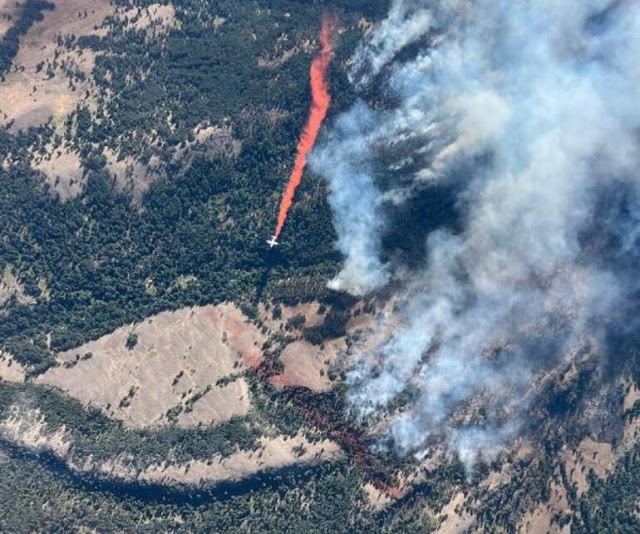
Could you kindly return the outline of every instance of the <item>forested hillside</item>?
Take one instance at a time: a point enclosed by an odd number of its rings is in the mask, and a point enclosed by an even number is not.
[[[2,323],[1,344],[19,361],[44,369],[55,351],[67,349],[163,309],[230,300],[254,306],[260,298],[295,300],[317,298],[339,259],[332,246],[333,232],[322,183],[312,175],[303,183],[283,247],[270,256],[263,245],[273,226],[276,208],[309,103],[307,69],[323,6],[297,2],[251,3],[243,2],[187,2],[175,5],[175,28],[149,36],[149,29],[137,30],[134,22],[144,2],[123,18],[105,18],[100,36],[60,35],[64,48],[95,55],[91,104],[79,103],[64,120],[64,129],[51,121],[19,131],[9,123],[3,134],[0,157],[8,163],[2,172],[2,262],[12,268],[25,292],[37,302],[28,306],[15,299],[4,304],[12,319]],[[61,203],[54,182],[45,183],[31,164],[35,157],[64,150],[79,156],[83,191]],[[370,4],[366,9],[351,2],[344,13],[338,4],[344,29],[332,78],[335,95],[334,113],[354,98],[346,89],[344,62],[359,34],[355,17],[383,11]],[[131,158],[135,171],[115,172],[104,154],[115,154],[114,159]],[[136,183],[138,167],[144,168],[151,184],[144,192]],[[174,283],[183,275],[194,281],[178,291]],[[8,47],[5,56],[9,61],[16,50]],[[25,14],[36,9],[27,4]]]
[[[498,458],[470,465],[436,448],[425,456],[399,455],[376,430],[347,411],[345,373],[354,346],[367,348],[366,332],[394,303],[385,292],[361,300],[326,287],[341,265],[325,181],[308,170],[298,192],[279,247],[270,250],[264,241],[272,235],[278,206],[310,104],[308,69],[318,49],[317,35],[324,12],[336,15],[335,56],[329,75],[332,98],[327,125],[361,97],[382,108],[390,97],[374,88],[358,95],[348,79],[349,61],[359,41],[388,12],[389,0],[90,0],[86,2],[25,0],[0,4],[0,505],[0,532],[408,532],[505,531],[573,528],[576,532],[637,531],[639,377],[612,383],[610,397],[596,405],[588,399],[593,373],[570,372],[548,379],[549,403],[533,406],[535,422],[523,438]],[[387,235],[383,254],[407,256],[407,263],[423,261],[424,217],[419,213],[396,213],[416,231]],[[455,226],[460,215],[447,190],[432,190],[417,204],[434,224]],[[615,421],[600,433],[591,431],[595,412],[611,414]],[[394,399],[394,410],[411,401],[411,390]]]

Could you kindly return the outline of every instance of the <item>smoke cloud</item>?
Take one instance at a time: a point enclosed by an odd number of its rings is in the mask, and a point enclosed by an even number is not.
[[[364,418],[384,418],[388,436],[401,453],[420,453],[439,442],[471,463],[478,453],[490,456],[517,435],[525,422],[535,389],[553,370],[584,358],[585,351],[603,351],[607,332],[633,306],[640,231],[639,129],[640,123],[640,3],[622,0],[395,0],[388,17],[373,30],[354,55],[351,80],[360,90],[378,82],[391,97],[386,105],[359,103],[337,120],[325,143],[314,152],[311,165],[328,180],[339,249],[346,259],[342,270],[330,286],[360,296],[387,286],[392,292],[395,311],[380,321],[380,329],[393,331],[383,341],[360,351],[348,379],[353,410]],[[407,211],[436,188],[446,188],[455,196],[456,226],[410,223],[390,214]],[[407,231],[421,233],[422,260],[416,268],[394,253],[393,237]]]

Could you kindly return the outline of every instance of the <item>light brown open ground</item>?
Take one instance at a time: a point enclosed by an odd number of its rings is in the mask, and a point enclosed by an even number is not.
[[[43,12],[43,20],[36,23],[21,40],[18,53],[0,86],[0,123],[17,130],[43,124],[51,120],[58,133],[62,133],[64,121],[79,105],[84,106],[95,113],[97,88],[91,76],[96,56],[92,50],[70,49],[58,42],[58,37],[98,35],[105,36],[108,30],[108,16],[127,22],[128,28],[146,31],[151,38],[165,33],[176,25],[175,10],[171,4],[162,5],[158,3],[130,9],[115,6],[110,0],[52,0],[56,9]],[[47,146],[44,151],[33,154],[32,166],[43,173],[51,187],[63,201],[74,197],[83,190],[85,179],[79,156],[67,146]],[[121,158],[116,150],[106,149],[107,170],[115,176],[118,189],[132,192],[137,198],[163,173],[151,163],[146,167],[131,157]],[[15,4],[6,0],[0,0],[0,33],[8,25],[7,17],[15,13]],[[86,77],[82,80],[75,77],[72,82],[66,72],[79,71]],[[11,165],[10,157],[3,165]]]
[[[31,165],[46,176],[47,181],[58,196],[63,201],[73,198],[82,192],[85,184],[86,178],[78,152],[64,145],[57,148],[47,144],[45,155],[35,154]],[[131,156],[122,157],[112,149],[104,148],[103,153],[106,159],[106,169],[114,178],[118,190],[132,193],[134,198],[138,198],[145,192],[155,180],[164,175],[164,171],[160,170],[159,159],[153,155],[146,166],[140,163]]]
[[[565,464],[565,469],[571,482],[576,485],[577,493],[580,496],[589,489],[588,477],[588,473],[592,472],[600,478],[605,478],[614,469],[615,463],[615,452],[610,443],[597,442],[589,438],[585,438],[580,443],[578,447],[574,450],[566,450],[561,453],[561,457]]]
[[[486,490],[493,491],[496,489],[505,485],[511,481],[513,475],[511,463],[504,463],[499,470],[491,471],[485,479],[481,482],[480,486],[488,489]]]
[[[191,461],[185,464],[169,465],[154,465],[147,469],[140,475],[140,479],[149,482],[171,483],[176,482],[191,484],[207,483],[223,480],[237,480],[263,470],[284,467],[298,463],[307,463],[326,459],[334,457],[341,453],[337,443],[328,440],[312,443],[301,434],[288,439],[283,437],[261,438],[260,447],[257,451],[238,451],[227,458],[218,457],[208,461]]]
[[[17,2],[12,0],[0,0],[0,40],[4,35],[13,25],[17,20],[17,16],[19,16],[19,6]]]
[[[218,423],[236,415],[245,415],[251,406],[247,383],[239,374],[247,367],[256,367],[262,360],[261,346],[265,338],[234,305],[219,305],[184,309],[174,312],[165,312],[147,319],[140,324],[122,327],[110,334],[72,350],[57,355],[58,365],[37,378],[36,382],[57,387],[86,404],[99,408],[109,416],[121,420],[129,427],[143,427],[164,425],[169,422],[167,411],[177,412],[177,423],[182,426]],[[130,333],[138,336],[138,343],[130,350],[125,346]]]
[[[570,523],[565,525],[561,528],[553,522],[554,517],[560,515],[570,515],[572,514],[567,495],[566,488],[560,483],[553,481],[550,483],[549,500],[545,503],[541,503],[522,517],[518,531],[524,534],[546,534],[550,533],[567,534],[571,533],[571,528]]]
[[[194,485],[204,485],[231,480],[236,481],[266,470],[276,469],[302,463],[312,463],[337,457],[341,452],[337,444],[328,440],[312,443],[301,435],[288,439],[282,437],[270,438],[261,438],[259,450],[253,451],[238,451],[225,458],[215,456],[208,460],[193,460],[185,463],[171,464],[167,462],[152,465],[141,471],[132,467],[131,458],[119,457],[109,461],[97,463],[89,459],[80,464],[70,458],[69,465],[79,471],[97,471],[112,478],[128,481],[134,480],[167,485],[179,484]]]
[[[328,341],[321,348],[306,341],[295,341],[287,346],[280,355],[280,359],[284,367],[283,373],[272,377],[271,381],[273,385],[279,389],[296,386],[305,387],[315,392],[322,392],[330,390],[334,384],[329,378],[329,370],[335,363],[339,355],[346,347],[345,337]]]
[[[626,418],[623,433],[623,438],[619,448],[621,452],[625,452],[631,449],[640,439],[640,416]],[[637,402],[640,401],[640,388],[636,387],[636,385],[630,380],[625,383],[626,394],[624,398],[623,409],[626,412],[632,410]]]
[[[634,406],[637,401],[640,401],[640,389],[632,381],[628,381],[625,385],[627,391],[624,398],[623,409],[625,411],[631,410]]]
[[[45,451],[54,453],[58,458],[65,458],[69,453],[71,446],[65,427],[60,427],[54,432],[48,432],[45,419],[39,409],[28,409],[18,403],[11,407],[8,414],[0,423],[0,436],[9,441],[20,445],[33,451],[41,452]]]
[[[169,423],[168,413],[172,411],[179,425],[190,426],[215,423],[249,411],[250,401],[247,383],[239,375],[244,367],[256,367],[262,360],[261,346],[266,337],[232,305],[224,305],[181,310],[152,317],[137,325],[123,327],[102,338],[56,356],[59,364],[35,380],[40,383],[56,386],[86,404],[98,407],[111,417],[119,419],[133,427],[155,426]],[[321,348],[300,339],[285,347],[280,357],[285,369],[282,374],[272,377],[272,384],[279,388],[299,386],[318,392],[328,391],[334,384],[329,378],[329,372],[346,348],[345,337],[325,342]],[[306,326],[312,326],[321,323],[323,316],[318,314],[318,303],[311,303],[292,307],[283,307],[281,320],[273,320],[265,310],[260,310],[269,328],[278,331],[291,318],[301,313],[307,317]],[[130,351],[125,346],[130,332],[139,335],[138,344]],[[364,317],[357,322],[359,327],[370,324],[373,319]],[[221,378],[225,384],[215,385]]]
[[[128,10],[118,9],[118,19],[129,22],[129,27],[136,30],[145,30],[150,31],[156,34],[163,33],[176,26],[175,9],[171,3],[164,5],[155,3],[145,7],[135,7]]]
[[[115,177],[117,186],[120,191],[127,191],[133,194],[135,198],[139,198],[162,173],[159,168],[158,158],[154,155],[150,160],[148,166],[143,165],[130,156],[122,157],[113,150],[109,148],[105,148],[103,152],[107,162],[106,167],[107,171]]]
[[[12,355],[6,352],[0,351],[0,381],[4,381],[18,383],[24,382],[27,373],[27,369],[13,359]]]
[[[56,40],[58,36],[76,35],[76,37],[101,33],[100,27],[107,16],[115,13],[115,7],[107,0],[85,0],[81,2],[66,0],[54,0],[55,9],[43,12],[43,20],[34,24],[20,42],[20,47],[11,69],[0,86],[0,123],[5,124],[13,121],[13,130],[46,123],[51,117],[56,125],[61,125],[67,115],[82,101],[90,105],[92,101],[84,95],[86,91],[92,92],[91,71],[96,57],[89,51],[68,50],[57,45]],[[83,72],[88,78],[84,81],[75,80],[75,91],[71,86],[70,81],[61,68],[63,61],[69,67]],[[48,64],[53,65],[55,61],[58,65],[52,78],[47,75]],[[43,62],[45,66],[37,73],[37,66]]]
[[[65,119],[81,103],[95,110],[95,88],[91,75],[95,60],[95,54],[89,50],[70,50],[56,43],[58,36],[69,36],[102,35],[105,31],[100,29],[106,17],[115,13],[115,7],[107,0],[86,0],[82,2],[69,0],[53,0],[56,9],[43,11],[43,20],[35,23],[21,40],[19,50],[5,79],[0,85],[0,124],[12,124],[11,129],[18,130],[43,124],[51,120],[60,133]],[[83,188],[83,175],[78,155],[65,147],[54,148],[50,145],[44,152],[33,154],[32,166],[43,173],[51,187],[63,201],[77,195]],[[64,70],[82,72],[86,79],[71,81]]]
[[[271,382],[275,387],[280,389],[288,387],[305,387],[317,393],[330,390],[335,384],[329,377],[329,371],[335,366],[347,349],[346,336],[326,341],[320,346],[314,345],[303,339],[299,339],[286,346],[279,357],[285,369],[282,373],[271,378]],[[323,322],[325,314],[318,314],[320,306],[316,301],[291,307],[281,306],[282,317],[279,321],[272,318],[272,310],[267,310],[261,305],[259,310],[264,322],[271,331],[283,331],[286,322],[298,315],[303,315],[306,319],[304,324],[306,328],[317,326]],[[347,331],[351,334],[357,334],[363,332],[371,333],[376,320],[373,316],[366,314],[360,314],[348,320]],[[377,337],[372,336],[366,345],[377,342]]]
[[[303,340],[297,340],[285,347],[280,356],[284,369],[282,373],[271,378],[271,383],[279,389],[287,387],[305,387],[315,392],[328,391],[333,385],[328,376],[329,369],[335,362],[339,354],[346,346],[344,337],[336,340],[329,341],[321,348]],[[316,301],[292,306],[279,306],[281,313],[281,319],[273,319],[273,308],[267,310],[263,304],[259,304],[259,313],[263,322],[271,332],[283,332],[288,321],[299,315],[305,316],[304,327],[308,328],[321,324],[326,315],[318,313],[320,306]],[[300,335],[301,331],[293,331],[292,334]]]
[[[621,443],[620,451],[625,452],[629,450],[639,441],[640,437],[640,417],[636,417],[630,419],[625,422],[625,428],[624,426],[622,445]]]
[[[438,534],[460,534],[469,532],[474,522],[474,517],[467,513],[462,511],[461,509],[465,501],[465,497],[464,493],[460,492],[453,496],[449,503],[445,505],[437,516],[440,521],[439,525],[435,532]]]
[[[193,157],[197,154],[203,154],[207,157],[214,157],[235,158],[240,154],[242,147],[242,142],[234,136],[233,127],[228,124],[222,126],[212,125],[207,122],[204,122],[197,125],[193,130],[193,140],[185,140],[184,144],[176,148],[173,154],[172,158],[175,163],[179,162],[183,168],[190,167]]]
[[[566,490],[562,483],[552,480],[549,489],[549,500],[543,503],[538,503],[535,507],[524,514],[517,526],[517,532],[525,534],[540,534],[557,533],[568,534],[570,530],[570,523],[561,528],[554,523],[554,517],[561,515],[571,515],[571,511]],[[440,523],[435,532],[439,534],[460,534],[474,531],[475,516],[464,509],[465,504],[470,504],[473,508],[478,503],[474,501],[468,501],[469,497],[462,492],[458,492],[452,498],[436,515]],[[501,472],[496,474],[498,479],[492,473],[481,483],[481,487],[486,487],[489,491],[508,482],[510,465],[505,463]],[[555,478],[560,478],[557,471]]]
[[[383,510],[395,501],[386,493],[382,491],[375,486],[371,483],[367,482],[362,487],[364,492],[368,499],[370,505],[373,510],[378,511]]]
[[[195,485],[215,483],[227,480],[238,480],[265,470],[280,468],[300,463],[311,463],[336,457],[343,453],[335,442],[328,440],[311,443],[302,433],[291,438],[262,436],[257,451],[238,451],[225,458],[215,454],[208,460],[195,460],[179,464],[164,463],[154,464],[143,470],[134,467],[132,455],[124,454],[106,461],[97,461],[92,457],[81,457],[74,451],[72,439],[64,426],[51,431],[47,426],[47,421],[41,412],[19,401],[10,408],[8,415],[0,422],[0,435],[5,439],[35,452],[50,452],[63,461],[74,471],[82,473],[97,472],[111,478],[130,482],[134,480],[166,484],[180,484]]]
[[[47,181],[56,192],[62,201],[70,199],[78,195],[82,190],[85,182],[83,170],[79,154],[68,147],[63,147],[55,149],[51,146],[47,146],[47,156],[35,158],[32,165],[35,169],[40,171],[47,177]]]

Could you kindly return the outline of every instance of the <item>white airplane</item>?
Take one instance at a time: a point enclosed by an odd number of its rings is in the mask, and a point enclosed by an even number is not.
[[[269,240],[267,240],[267,242],[270,246],[270,248],[273,248],[275,246],[279,245],[280,244],[276,241],[276,237],[275,235]]]

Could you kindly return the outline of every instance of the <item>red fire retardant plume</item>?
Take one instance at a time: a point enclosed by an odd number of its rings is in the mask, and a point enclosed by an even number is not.
[[[319,55],[313,60],[310,70],[310,79],[312,99],[312,103],[308,118],[297,147],[297,153],[289,180],[281,202],[275,234],[276,240],[281,233],[294,198],[295,192],[301,182],[303,173],[307,163],[307,158],[315,143],[321,126],[327,114],[331,99],[328,89],[327,76],[327,71],[331,61],[333,21],[330,17],[325,17],[323,22],[320,36],[322,45],[322,49]]]

